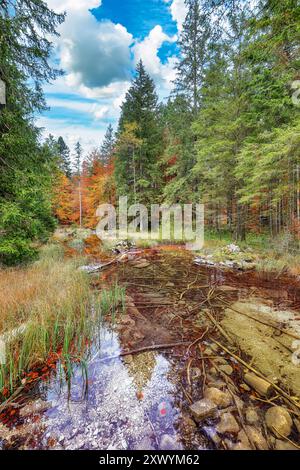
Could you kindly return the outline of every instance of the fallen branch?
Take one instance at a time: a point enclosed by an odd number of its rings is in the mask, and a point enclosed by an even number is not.
[[[300,410],[300,404],[296,401],[287,393],[273,382],[268,379],[261,373],[252,366],[235,354],[229,350],[227,348],[217,341],[210,337],[210,340],[213,342],[235,359],[240,363],[270,384],[275,390],[287,400]]]
[[[121,352],[121,353],[116,355],[107,357],[100,360],[100,362],[103,362],[111,360],[116,359],[130,355],[133,355],[145,352],[158,350],[161,349],[169,349],[175,347],[181,346],[185,346],[191,344],[188,342],[178,342],[180,343],[161,344],[157,345],[147,346],[140,348],[134,350]],[[95,360],[99,352],[92,358],[91,362],[92,361]]]
[[[213,316],[208,310],[204,309],[204,312],[208,317],[214,325],[225,338],[228,342],[232,343],[233,341],[230,337],[225,331],[219,324]]]

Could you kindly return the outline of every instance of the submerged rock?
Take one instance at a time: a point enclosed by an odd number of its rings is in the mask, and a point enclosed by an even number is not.
[[[259,417],[256,411],[252,408],[248,408],[246,411],[246,420],[248,424],[254,424],[258,422],[259,421]]]
[[[233,371],[233,368],[229,365],[221,365],[220,364],[219,369],[227,375],[229,376],[232,375]]]
[[[211,387],[206,389],[204,393],[204,397],[209,400],[216,405],[220,407],[225,408],[229,406],[232,402],[232,398],[230,394],[225,392],[223,392],[217,388],[213,387]]]
[[[262,433],[258,428],[251,426],[246,426],[247,433],[249,436],[251,440],[258,450],[268,450],[269,447],[267,442]]]
[[[190,406],[190,410],[197,421],[201,421],[209,417],[210,417],[214,416],[217,412],[217,407],[215,403],[214,403],[210,400],[206,398],[205,398],[201,400],[197,402],[196,402]]]
[[[238,423],[233,415],[229,412],[222,414],[221,420],[219,424],[218,424],[216,428],[218,432],[222,434],[229,433],[236,434],[239,432],[240,428]]]
[[[275,406],[268,409],[265,416],[266,423],[268,427],[276,436],[280,437],[285,436],[283,437],[288,437],[291,433],[293,423],[290,415],[288,411],[284,408],[280,406]]]

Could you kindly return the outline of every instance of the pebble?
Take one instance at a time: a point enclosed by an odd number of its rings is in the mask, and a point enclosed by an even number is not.
[[[259,421],[259,417],[256,411],[252,408],[248,408],[246,411],[246,420],[248,424],[254,424],[258,422]]]
[[[197,402],[196,402],[190,406],[190,410],[197,421],[201,421],[209,417],[214,416],[217,412],[217,405],[210,400],[205,398],[201,400]]]
[[[248,434],[251,440],[256,446],[258,450],[268,450],[269,447],[267,442],[262,433],[258,428],[251,426],[247,425],[246,428]]]
[[[291,433],[293,423],[290,415],[286,409],[280,406],[273,406],[266,411],[265,417],[266,423],[269,429],[279,438],[283,436],[288,437]],[[278,430],[278,433],[275,431]]]
[[[223,434],[228,433],[236,434],[239,432],[240,428],[238,423],[235,418],[231,413],[227,412],[222,415],[220,423],[217,425],[216,429],[219,433]]]
[[[129,356],[124,356],[123,358],[123,362],[126,364],[131,364],[133,361],[133,356],[131,355],[127,355]]]
[[[225,392],[223,392],[217,388],[213,387],[211,387],[206,389],[204,393],[204,397],[209,400],[213,403],[223,408],[228,407],[232,402],[232,398],[230,394]]]
[[[231,366],[227,365],[221,365],[220,364],[219,369],[222,371],[227,375],[229,376],[232,375],[233,371],[233,368]]]

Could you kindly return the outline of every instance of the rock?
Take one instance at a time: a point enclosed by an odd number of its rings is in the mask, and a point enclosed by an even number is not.
[[[298,448],[291,443],[286,441],[276,439],[275,448],[277,450],[284,451],[299,450]]]
[[[238,438],[238,442],[234,445],[232,449],[235,450],[250,450],[252,449],[248,438],[247,435],[243,429],[238,433],[237,440]]]
[[[241,386],[240,387],[244,390],[248,392],[252,391],[251,390],[251,389],[247,384],[243,383],[239,385]]]
[[[254,424],[258,422],[259,421],[259,417],[256,411],[252,408],[248,408],[246,411],[246,420],[248,424]]]
[[[291,433],[293,423],[290,415],[288,411],[284,408],[280,406],[273,406],[267,410],[265,417],[266,423],[269,429],[279,438],[283,436],[288,437]],[[278,432],[277,434],[276,429]]]
[[[39,400],[30,403],[24,406],[20,411],[20,416],[22,417],[26,417],[37,413],[41,413],[47,410],[51,407],[51,404],[40,399],[37,399]]]
[[[230,244],[226,246],[225,249],[228,252],[234,254],[240,253],[241,251],[240,247],[234,244]]]
[[[204,426],[202,429],[207,435],[214,443],[217,446],[219,446],[221,442],[221,438],[218,435],[215,428],[211,426]]]
[[[177,450],[181,448],[180,444],[177,441],[176,437],[165,434],[165,435],[162,436],[160,443],[160,450]]]
[[[251,440],[258,450],[268,450],[269,446],[266,440],[259,429],[255,427],[247,425],[246,428],[248,434]]]
[[[218,372],[216,368],[215,367],[211,367],[209,370],[209,373],[213,376],[218,376]]]
[[[172,282],[167,282],[166,287],[175,287],[175,284]]]
[[[196,402],[190,406],[190,410],[194,417],[195,417],[196,421],[201,421],[209,417],[215,416],[217,412],[217,407],[215,403],[214,403],[210,400],[206,398],[205,398],[201,400],[197,402]]]
[[[227,375],[229,376],[232,375],[233,371],[233,368],[229,365],[221,365],[220,364],[219,369]]]
[[[231,413],[227,412],[222,415],[220,423],[218,424],[216,428],[217,432],[221,433],[222,434],[229,433],[236,434],[240,431],[239,425],[235,418]]]
[[[232,398],[230,394],[225,392],[223,392],[217,388],[213,387],[209,388],[207,388],[204,393],[204,397],[209,400],[216,405],[221,407],[224,408],[228,407],[232,402]]]
[[[129,356],[124,356],[123,358],[123,362],[126,364],[131,364],[133,361],[133,356],[131,355],[127,355]]]

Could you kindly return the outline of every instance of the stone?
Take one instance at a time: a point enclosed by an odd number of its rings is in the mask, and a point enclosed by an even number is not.
[[[251,390],[251,389],[247,384],[243,383],[239,385],[241,386],[240,387],[244,390],[248,392],[252,391]]]
[[[298,448],[291,443],[286,441],[276,439],[275,448],[275,450],[284,451],[299,450]]]
[[[131,364],[133,361],[133,356],[131,355],[127,355],[129,356],[124,356],[123,358],[123,362],[126,364]]]
[[[248,424],[254,424],[258,422],[259,421],[259,417],[256,411],[252,408],[248,408],[246,411],[246,420]]]
[[[241,429],[237,436],[238,442],[233,446],[233,450],[250,450],[252,449],[248,438],[247,435],[243,429]]]
[[[280,406],[273,406],[266,411],[265,417],[266,423],[268,428],[279,438],[283,436],[288,437],[291,433],[293,423],[290,415],[288,411],[284,408]],[[276,429],[278,432],[277,434]]]
[[[268,450],[269,447],[267,442],[262,433],[258,428],[251,426],[247,425],[246,427],[247,433],[249,436],[251,440],[258,450]]]
[[[233,371],[233,368],[229,365],[221,365],[220,364],[219,369],[227,375],[229,376],[232,375]]]
[[[167,282],[166,287],[175,287],[175,284],[172,282]]]
[[[204,420],[209,417],[215,416],[217,412],[218,409],[215,403],[214,403],[210,400],[206,398],[194,403],[190,406],[190,410],[196,420],[196,421],[200,421]]]
[[[23,407],[20,411],[20,416],[22,417],[26,417],[34,414],[41,413],[47,410],[51,407],[51,404],[40,399],[36,400],[36,401],[29,403]]]
[[[221,419],[220,423],[218,424],[216,428],[217,432],[222,434],[229,433],[236,434],[239,432],[240,428],[238,423],[233,415],[229,412],[225,413],[223,413]]]
[[[209,400],[216,405],[221,407],[224,408],[229,406],[232,402],[232,398],[230,394],[222,391],[217,388],[213,387],[211,387],[206,389],[204,393],[204,397]]]

